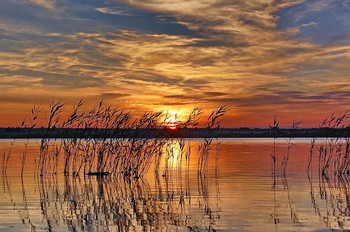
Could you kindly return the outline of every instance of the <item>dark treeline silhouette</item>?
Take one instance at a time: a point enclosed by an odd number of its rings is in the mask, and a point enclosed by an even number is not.
[[[277,138],[300,137],[308,137],[312,138],[317,137],[350,137],[350,128],[311,128],[289,129],[240,128],[231,129],[227,128],[211,129],[213,128],[186,128],[170,129],[166,128],[162,129],[115,129],[77,128],[53,128],[48,131],[47,128],[0,128],[0,138]]]

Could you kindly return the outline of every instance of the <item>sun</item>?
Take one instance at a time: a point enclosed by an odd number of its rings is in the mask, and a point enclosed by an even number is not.
[[[178,128],[179,122],[175,121],[169,121],[166,126],[168,129],[175,130]]]
[[[179,113],[173,112],[167,112],[166,117],[164,121],[165,125],[165,128],[169,129],[174,130],[178,129],[181,125],[182,124],[181,115]]]

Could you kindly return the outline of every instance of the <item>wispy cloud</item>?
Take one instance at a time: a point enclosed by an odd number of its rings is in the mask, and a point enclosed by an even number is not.
[[[299,25],[302,27],[316,26],[319,24],[315,22],[310,22],[308,23]]]
[[[96,8],[96,10],[102,13],[108,14],[119,15],[127,16],[131,16],[135,15],[135,14],[125,9],[118,7],[103,7],[99,8]]]
[[[52,9],[54,9],[56,1],[54,0],[29,0],[30,2],[45,8]]]
[[[130,96],[130,94],[126,94],[116,93],[108,92],[110,93],[104,93],[96,97],[99,97],[103,99],[107,98],[110,99],[115,99],[119,98],[126,97]]]
[[[308,113],[319,112],[321,104],[327,108],[340,109],[344,103],[349,104],[350,45],[346,44],[318,44],[306,39],[300,39],[296,37],[301,31],[323,26],[313,19],[300,23],[295,27],[278,30],[279,19],[283,16],[277,14],[280,10],[306,3],[306,9],[295,15],[295,20],[309,14],[310,10],[319,12],[328,7],[333,7],[334,1],[313,1],[309,2],[280,0],[216,1],[197,0],[183,1],[147,0],[109,1],[78,3],[33,0],[26,3],[23,16],[3,15],[1,25],[3,25],[0,35],[0,88],[2,93],[1,104],[23,102],[26,95],[30,99],[50,95],[68,99],[89,98],[103,98],[129,108],[144,109],[165,106],[175,107],[179,106],[188,107],[198,104],[211,108],[220,103],[229,103],[235,113],[231,113],[232,118],[238,115],[249,115],[253,122],[257,120],[259,114],[274,115],[277,109],[289,117],[291,108],[297,112],[306,107]],[[11,9],[20,5],[19,1],[11,0]],[[24,98],[15,98],[15,92],[20,92]],[[37,14],[39,8],[44,12]],[[142,25],[142,18],[147,22]]]

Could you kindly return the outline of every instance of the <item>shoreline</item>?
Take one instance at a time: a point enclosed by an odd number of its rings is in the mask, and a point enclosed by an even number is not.
[[[90,139],[94,138],[98,139],[117,138],[319,138],[350,137],[350,128],[344,128],[340,129],[328,128],[286,129],[240,128],[229,129],[229,128],[214,129],[200,128],[190,129],[186,128],[173,130],[171,129],[107,129],[89,128],[85,129],[69,128],[50,129],[44,128],[0,128],[0,139],[18,139],[35,138],[40,139],[49,138],[66,139],[83,138]]]

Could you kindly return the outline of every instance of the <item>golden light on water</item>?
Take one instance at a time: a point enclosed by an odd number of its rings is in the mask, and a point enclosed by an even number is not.
[[[184,120],[184,113],[179,111],[178,112],[174,111],[166,111],[164,114],[164,121],[165,127],[172,130],[176,130],[179,126]]]
[[[185,158],[185,154],[183,154],[183,152],[180,147],[180,145],[178,142],[176,142],[172,141],[168,142],[164,149],[166,162],[168,162],[169,166],[170,167],[174,168],[178,168],[181,164],[182,165],[186,163],[182,162]],[[172,129],[171,127],[170,129]],[[175,128],[176,130],[176,127]]]
[[[0,2],[0,127],[20,127],[24,117],[27,122],[22,127],[48,127],[52,121],[57,122],[51,128],[67,127],[106,128],[116,124],[120,128],[161,128],[160,132],[175,135],[187,132],[178,128],[209,128],[212,111],[224,104],[229,110],[222,118],[220,128],[267,128],[276,115],[281,127],[289,127],[296,121],[302,121],[302,127],[316,127],[332,113],[348,112],[350,103],[350,81],[349,0],[254,0],[236,1],[210,0],[107,0],[71,1],[41,0],[10,0]],[[16,141],[0,140],[1,169],[0,198],[0,231],[50,230],[55,231],[186,231],[190,229],[198,231],[301,231],[346,230],[350,229],[349,196],[350,182],[347,177],[337,180],[333,173],[325,181],[316,169],[306,175],[310,140],[297,139],[288,159],[283,158],[286,150],[284,141],[268,139],[191,139],[161,138],[149,139],[147,129],[147,138],[107,139],[60,140],[54,139]],[[278,154],[277,165],[290,161],[286,175],[275,175],[270,153],[276,149]],[[64,110],[51,118],[49,104],[54,100],[64,102]],[[197,106],[204,111],[192,124],[189,116]],[[30,112],[34,104],[42,105],[43,109],[37,118]],[[124,112],[117,120],[110,120],[114,107]],[[72,115],[72,108],[82,98],[84,105]],[[98,106],[102,98],[104,106]]]
[[[35,178],[33,174],[36,168],[33,158],[37,157],[39,153],[37,146],[38,140],[29,141],[28,155],[25,174],[22,180],[19,175],[20,168],[18,164],[24,147],[22,141],[17,141],[13,146],[11,159],[7,172],[2,172],[1,193],[4,197],[0,199],[0,204],[5,210],[0,211],[0,222],[5,230],[27,231],[32,224],[37,228],[44,228],[50,218],[52,231],[73,230],[81,228],[114,230],[133,231],[142,231],[150,228],[154,231],[177,230],[188,230],[188,227],[213,228],[218,231],[224,230],[273,231],[278,220],[278,229],[285,231],[294,231],[297,226],[304,226],[306,231],[339,229],[346,230],[350,226],[340,223],[349,219],[349,214],[342,210],[349,207],[346,200],[348,183],[343,188],[331,181],[323,183],[314,169],[314,179],[307,178],[306,168],[309,152],[309,140],[296,140],[291,155],[290,164],[287,177],[277,176],[276,186],[272,186],[271,165],[271,154],[274,142],[270,139],[246,139],[224,140],[221,144],[222,148],[219,163],[220,170],[215,172],[215,165],[208,165],[208,175],[197,175],[196,149],[192,149],[191,165],[184,166],[186,158],[180,145],[182,141],[174,139],[165,144],[162,156],[161,169],[165,168],[167,158],[168,172],[162,172],[157,176],[150,170],[149,175],[136,179],[131,178],[82,176],[63,175],[61,171],[55,175],[48,174]],[[286,146],[284,140],[278,140],[277,145],[277,152],[282,154]],[[1,148],[7,151],[11,146],[11,141],[0,141]],[[192,143],[191,147],[195,148],[201,140],[185,141],[185,148]],[[333,214],[329,216],[328,211],[332,210]],[[324,194],[330,195],[325,199]]]
[[[296,226],[304,226],[306,232],[324,229],[348,230],[349,226],[341,222],[349,220],[349,213],[344,211],[350,205],[346,202],[348,182],[342,187],[331,179],[324,181],[317,176],[318,170],[314,170],[310,177],[305,171],[308,160],[310,141],[306,139],[297,139],[293,147],[287,176],[278,175],[275,184],[271,175],[271,154],[274,144],[273,139],[231,139],[222,141],[218,172],[213,164],[215,156],[212,152],[207,174],[199,174],[197,167],[197,150],[195,149],[202,140],[181,140],[173,139],[164,144],[159,176],[150,169],[147,175],[136,179],[119,176],[104,177],[86,176],[63,175],[61,171],[54,175],[47,173],[37,178],[33,176],[37,163],[32,161],[39,155],[38,140],[29,140],[28,145],[28,155],[23,180],[19,177],[20,169],[19,163],[25,141],[16,141],[13,146],[8,169],[0,174],[3,180],[0,185],[3,196],[0,201],[0,205],[5,209],[0,212],[0,223],[4,230],[11,227],[18,231],[27,231],[32,224],[37,228],[44,228],[49,218],[52,223],[52,231],[73,230],[80,228],[90,228],[95,231],[100,231],[103,225],[108,225],[108,229],[128,231],[142,231],[151,228],[155,231],[176,230],[188,230],[188,227],[209,228],[231,231],[273,231],[278,220],[278,229],[285,231],[295,231]],[[276,152],[282,155],[287,145],[281,138],[276,145]],[[11,146],[11,141],[0,141],[1,148],[8,152]],[[188,145],[192,147],[191,151],[190,166],[185,165]],[[63,165],[59,165],[59,170],[63,170]],[[328,211],[332,210],[333,214],[329,216]],[[215,144],[211,144],[213,153]],[[325,198],[324,193],[331,197]],[[73,220],[70,214],[74,214]],[[60,142],[56,141],[52,145]]]

